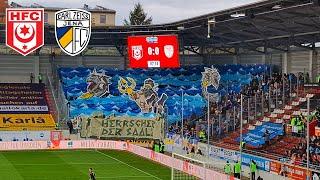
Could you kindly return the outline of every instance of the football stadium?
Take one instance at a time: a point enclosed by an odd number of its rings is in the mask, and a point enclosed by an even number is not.
[[[86,179],[181,180],[197,179],[216,180],[249,179],[254,180],[306,179],[319,180],[320,170],[320,0],[265,0],[212,12],[181,20],[157,24],[145,14],[140,3],[135,5],[124,25],[116,25],[116,10],[97,5],[85,4],[81,7],[53,7],[35,3],[22,5],[17,2],[0,0],[0,180]]]

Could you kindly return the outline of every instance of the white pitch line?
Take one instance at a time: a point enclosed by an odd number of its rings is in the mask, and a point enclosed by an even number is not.
[[[124,162],[118,159],[108,155],[97,150],[95,151],[98,152],[100,154],[112,159],[128,166],[129,167],[130,167],[141,172],[157,179],[162,180],[162,179],[151,174],[138,168]]]
[[[148,178],[146,177],[150,178],[150,176],[110,176],[108,177],[95,177],[98,179],[110,179],[125,178]]]
[[[51,163],[53,164],[47,163],[38,163],[40,164],[36,163],[17,163],[19,164],[15,164],[13,165],[22,166],[49,166],[64,165],[97,165],[95,164],[99,165],[103,165],[116,164],[114,163]],[[7,164],[0,164],[0,168],[2,166],[7,166]]]

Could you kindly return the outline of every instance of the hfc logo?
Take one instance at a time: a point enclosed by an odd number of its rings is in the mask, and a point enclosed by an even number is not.
[[[6,45],[10,47],[19,53],[25,56],[36,50],[44,45],[44,23],[43,19],[44,13],[44,9],[39,8],[35,9],[27,8],[20,9],[12,8],[8,8],[6,11]]]

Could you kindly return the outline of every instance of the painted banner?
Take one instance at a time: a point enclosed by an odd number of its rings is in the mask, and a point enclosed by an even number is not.
[[[12,113],[16,114],[20,113],[21,114],[37,114],[42,113],[46,114],[49,110],[47,102],[45,96],[45,89],[44,84],[19,83],[13,84],[4,83],[0,83],[0,114],[8,114]]]
[[[159,139],[162,137],[163,129],[163,119],[159,118],[153,118],[147,119],[132,117],[122,117],[111,116],[104,118],[95,117],[83,118],[81,121],[82,126],[81,133],[81,137],[87,137],[110,138],[117,138],[124,139],[128,138],[137,139]]]
[[[0,131],[0,141],[46,141],[50,140],[50,131]]]
[[[201,149],[202,153],[203,155],[203,153],[207,154],[207,150],[203,148],[205,147],[203,146],[199,146],[199,139],[198,139],[191,137],[186,137],[182,139],[180,135],[178,134],[171,133],[167,133],[165,138],[164,141],[165,147],[165,151],[169,152],[182,153],[187,153],[191,151],[193,147],[196,150]]]
[[[217,158],[217,157],[223,160],[234,161],[234,162],[240,159],[240,154],[235,151],[222,148],[213,146],[210,146],[209,151],[209,156],[212,158]]]
[[[4,131],[11,130],[9,131],[29,130],[29,131],[36,130],[54,130],[55,128],[55,122],[52,116],[53,115],[47,114],[0,114],[0,131]]]
[[[270,162],[270,172],[287,177],[292,179],[299,180],[305,180],[307,176],[307,170],[293,165],[282,164],[278,162]]]
[[[14,142],[0,142],[0,149],[1,151],[16,150],[43,150],[48,149],[48,145],[47,141],[16,141]]]
[[[137,145],[142,147],[149,148],[153,148],[154,142],[154,140],[135,140],[131,139],[133,140],[127,140],[128,143]]]
[[[263,170],[267,172],[271,171],[270,170],[270,161],[264,158],[255,156],[253,155],[251,155],[243,153],[242,156],[242,164],[247,166],[251,166],[250,165],[251,160],[254,160],[256,162],[257,166],[258,169]]]
[[[178,37],[175,35],[161,35],[157,36],[128,36],[128,56],[130,63],[130,68],[176,68],[180,67],[179,58],[179,54]]]
[[[60,141],[59,149],[107,149],[122,150],[126,150],[127,148],[127,142],[119,141],[114,141],[96,140],[77,140],[73,141],[71,140],[69,141]]]

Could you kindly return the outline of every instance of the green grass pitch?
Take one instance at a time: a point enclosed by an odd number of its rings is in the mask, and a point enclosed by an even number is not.
[[[126,179],[131,180],[169,180],[171,176],[171,172],[170,168],[162,166],[158,164],[127,152],[109,150],[107,151],[85,150],[78,150],[74,151],[30,151],[8,152],[0,152],[0,180],[19,180],[23,179],[30,180],[62,180],[66,179],[71,180],[88,180],[88,170],[91,166],[96,174],[97,179],[117,179],[122,180]]]

